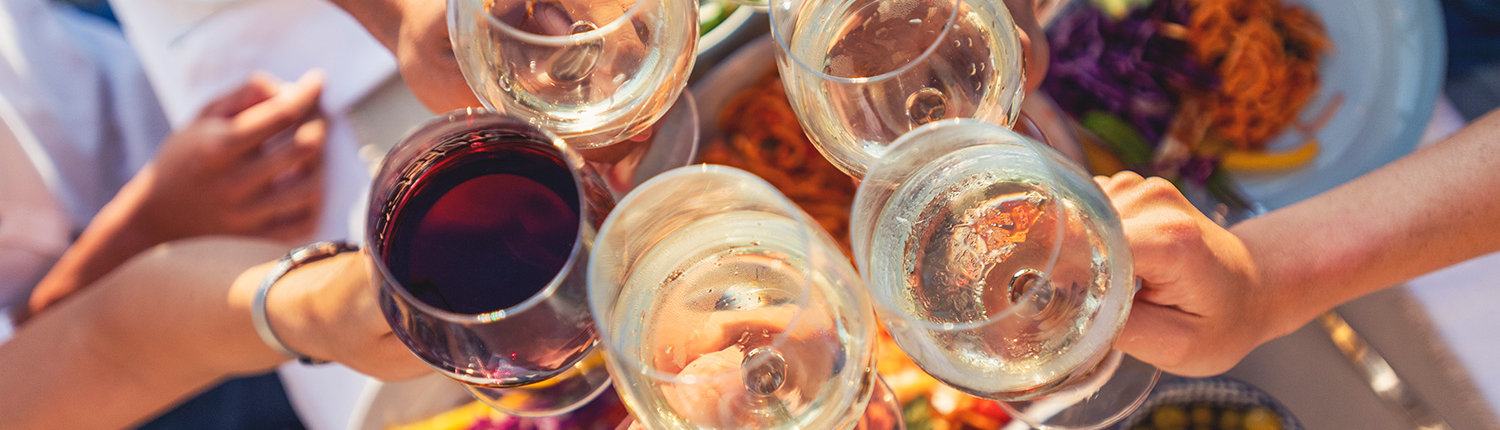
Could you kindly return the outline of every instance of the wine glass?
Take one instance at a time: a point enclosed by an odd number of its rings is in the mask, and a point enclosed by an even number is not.
[[[849,429],[860,423],[879,380],[874,370],[875,324],[873,310],[856,272],[831,238],[813,220],[767,182],[744,171],[724,166],[700,165],[671,170],[643,184],[623,198],[601,229],[589,262],[589,300],[617,389],[640,426],[652,429],[744,428],[792,428]],[[881,396],[883,403],[869,409],[900,415],[893,396]]]
[[[601,393],[610,384],[586,300],[585,272],[591,242],[614,201],[602,182],[576,153],[555,136],[517,119],[481,109],[464,109],[428,121],[403,138],[385,158],[373,183],[366,227],[365,251],[379,274],[381,307],[395,335],[419,358],[443,374],[464,384],[475,396],[501,412],[525,416],[552,415],[570,411]]]
[[[613,195],[618,198],[629,192],[633,187],[665,171],[690,164],[696,157],[700,135],[698,112],[695,100],[690,91],[684,90],[676,101],[661,119],[641,133],[612,145],[590,148],[576,148],[577,151],[600,176]]]
[[[778,0],[771,3],[771,31],[777,43],[777,65],[795,114],[817,148],[841,170],[859,179],[895,139],[920,125],[947,118],[975,118],[1009,126],[1013,124],[1025,89],[1019,35],[1005,6],[997,1],[937,0]]]
[[[695,59],[698,26],[696,0],[449,0],[448,15],[451,41],[464,77],[484,105],[552,132],[578,149],[612,144],[636,135],[661,117],[684,88]]]
[[[894,142],[886,155],[871,167],[857,191],[851,223],[853,249],[883,321],[901,349],[929,374],[962,392],[999,401],[1019,419],[1041,429],[1096,429],[1115,423],[1140,405],[1161,372],[1111,348],[1126,319],[1138,285],[1118,214],[1090,176],[1060,153],[1002,126],[974,119],[950,119],[922,126]]]

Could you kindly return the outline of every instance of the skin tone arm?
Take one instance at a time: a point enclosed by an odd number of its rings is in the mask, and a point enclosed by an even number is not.
[[[1325,193],[1224,230],[1200,214],[1167,181],[1125,173],[1098,180],[1121,213],[1138,274],[1145,281],[1117,347],[1164,370],[1184,375],[1211,375],[1227,371],[1259,344],[1292,332],[1333,307],[1378,290],[1462,261],[1500,250],[1500,223],[1494,222],[1500,210],[1500,152],[1494,149],[1500,134],[1500,113],[1491,113],[1451,137]]]
[[[329,0],[347,12],[362,24],[372,35],[395,54],[401,75],[418,99],[433,112],[444,112],[464,107],[481,106],[476,97],[464,81],[449,39],[446,20],[446,2],[423,0]],[[1035,17],[1035,0],[1004,0],[1022,34],[1028,91],[1039,86],[1047,68],[1049,55],[1045,37]]]
[[[36,318],[0,348],[0,410],[0,428],[121,428],[138,423],[185,398],[231,376],[266,371],[288,359],[267,347],[255,333],[250,312],[254,293],[273,261],[286,251],[280,244],[246,239],[202,238],[162,245],[135,258],[88,289]],[[316,357],[336,360],[380,379],[401,379],[420,375],[428,370],[392,336],[378,308],[365,259],[359,253],[348,253],[292,270],[271,289],[267,304],[272,327],[291,348]],[[81,404],[89,413],[78,413]]]
[[[314,71],[293,85],[284,86],[267,75],[258,75],[242,87],[207,106],[199,118],[167,139],[155,157],[97,214],[86,229],[36,287],[30,301],[30,312],[36,313],[97,280],[137,253],[159,244],[193,236],[227,234],[262,237],[284,241],[299,241],[310,234],[316,223],[323,185],[321,163],[322,147],[327,128],[326,121],[317,116],[317,102],[322,84],[321,74]]]

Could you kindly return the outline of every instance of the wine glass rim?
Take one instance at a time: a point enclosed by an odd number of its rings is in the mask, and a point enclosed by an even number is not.
[[[409,141],[425,134],[447,135],[488,125],[500,124],[524,127],[546,139],[548,143],[537,147],[551,147],[565,164],[574,183],[579,205],[578,225],[567,259],[545,286],[522,302],[505,308],[476,314],[459,313],[435,307],[414,296],[404,288],[390,271],[375,245],[383,247],[390,245],[377,240],[385,226],[381,223],[369,223],[366,229],[366,252],[371,253],[370,258],[382,277],[381,288],[400,297],[400,300],[424,313],[448,322],[462,324],[482,324],[502,320],[523,313],[550,298],[573,270],[581,255],[586,256],[583,249],[585,228],[587,227],[589,201],[586,194],[584,178],[580,169],[584,160],[560,138],[546,130],[486,108],[468,107],[448,112],[429,119],[414,127],[391,149],[392,153]],[[374,180],[378,181],[389,166],[383,164]],[[372,195],[372,200],[385,197]],[[482,124],[477,121],[494,121]],[[372,187],[372,193],[378,188]]]
[[[955,5],[952,9],[941,31],[930,45],[925,48],[921,54],[897,68],[873,76],[848,78],[830,75],[809,65],[793,53],[783,33],[778,15],[784,14],[781,7],[770,7],[770,31],[781,53],[799,67],[823,80],[843,84],[861,84],[881,81],[895,77],[909,71],[934,54],[937,48],[944,43],[947,36],[956,23],[959,9],[958,5],[969,3],[969,0],[953,0]],[[1016,29],[1007,8],[999,7],[996,15],[1000,20],[1003,28],[996,31],[1015,33]],[[788,4],[795,0],[780,0],[769,4]],[[1001,38],[1005,40],[1018,40],[1018,38]],[[1014,51],[1020,51],[1018,46]]]
[[[804,237],[810,254],[817,247],[811,243],[816,239],[817,231],[812,228],[814,221],[793,202],[763,178],[741,169],[730,166],[711,164],[696,164],[672,169],[657,175],[637,186],[620,200],[600,228],[598,238],[603,239],[618,220],[615,215],[636,202],[646,190],[663,183],[697,175],[723,175],[750,182],[774,191],[772,195],[776,204],[789,208],[799,224],[798,234]],[[646,374],[651,380],[674,383],[696,384],[713,382],[738,375],[734,372],[721,372],[701,379],[691,375],[684,377],[657,369],[654,364],[631,358],[614,340],[614,332],[609,322],[603,319],[613,313],[599,308],[617,302],[595,293],[596,275],[594,263],[605,260],[593,258],[605,248],[597,245],[590,251],[588,276],[589,306],[600,341],[605,347],[611,360],[616,360],[633,370]],[[802,324],[808,313],[800,310],[791,319],[782,331],[776,334],[768,346],[780,346],[787,340],[786,333]],[[811,298],[811,289],[804,289],[799,297],[798,303],[807,303]],[[752,359],[756,362],[762,362],[769,357]]]
[[[485,12],[480,13],[487,22],[516,38],[532,44],[558,46],[570,46],[601,39],[620,28],[640,11],[649,0],[634,0],[630,8],[620,15],[606,24],[584,32],[560,36],[544,35],[522,30],[496,18],[493,14]],[[453,2],[465,1],[473,4],[483,11],[485,7],[484,0],[449,0]],[[455,12],[460,9],[452,8]]]
[[[910,147],[905,144],[936,130],[957,127],[983,127],[1000,136],[993,141],[976,145],[1015,144],[1026,148],[1042,160],[1046,157],[1039,148],[1046,145],[1005,126],[973,118],[950,118],[922,125],[900,136],[886,148],[886,154],[869,168],[864,182],[856,190],[854,207],[859,208],[863,200],[869,198],[870,189],[864,184],[874,184],[880,170],[889,162],[895,159],[892,154]],[[961,323],[943,323],[915,317],[900,308],[885,289],[872,289],[872,300],[883,315],[895,316],[904,322],[914,324],[923,329],[948,331],[980,329],[1018,312],[1021,307],[1039,299],[1034,291],[1023,293],[1020,299],[1011,304],[998,313],[977,321]],[[867,259],[872,258],[869,251],[862,252],[856,248],[856,262],[862,267],[861,274],[867,284],[874,285]],[[1051,246],[1052,254],[1043,273],[1050,273],[1060,256],[1061,243]],[[1049,163],[1043,162],[1049,177],[1057,178],[1059,174]],[[1058,194],[1055,190],[1049,194]],[[857,233],[851,229],[851,235]]]

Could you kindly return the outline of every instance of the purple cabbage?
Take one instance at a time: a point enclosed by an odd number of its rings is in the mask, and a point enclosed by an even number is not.
[[[1186,0],[1157,0],[1150,5],[1136,10],[1119,20],[1110,18],[1097,8],[1085,6],[1076,8],[1061,18],[1048,32],[1052,59],[1043,87],[1069,115],[1079,118],[1091,111],[1103,111],[1129,122],[1152,146],[1160,142],[1178,107],[1180,92],[1191,89],[1202,91],[1218,87],[1218,75],[1193,58],[1188,42],[1161,34],[1164,22],[1186,26],[1190,15]]]

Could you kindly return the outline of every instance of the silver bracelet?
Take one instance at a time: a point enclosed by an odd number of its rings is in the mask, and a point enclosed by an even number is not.
[[[358,248],[343,242],[318,242],[295,249],[279,260],[260,284],[252,303],[252,321],[257,334],[267,346],[281,354],[305,364],[322,364],[328,361],[313,358],[292,349],[283,342],[275,333],[270,324],[266,303],[269,289],[281,278],[293,269],[346,252],[358,251]]]

